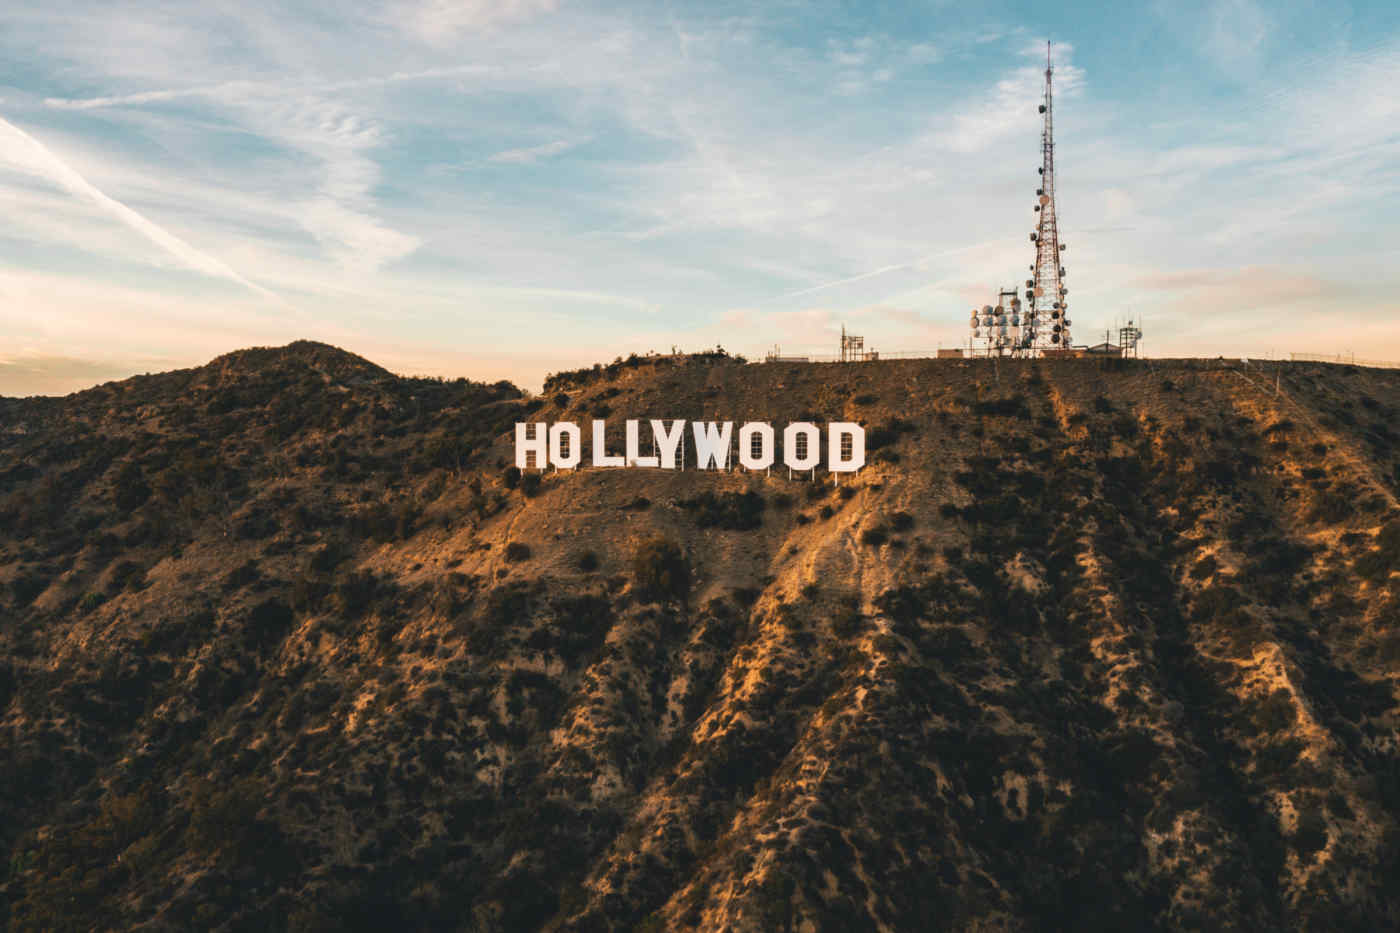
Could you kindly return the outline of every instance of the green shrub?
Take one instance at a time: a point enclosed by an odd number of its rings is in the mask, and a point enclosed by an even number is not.
[[[699,496],[676,502],[679,507],[694,514],[699,527],[712,527],[730,530],[750,530],[761,526],[763,513],[766,504],[762,496],[754,491],[750,490],[742,493],[728,492],[717,494],[709,490]]]
[[[1353,497],[1340,490],[1329,490],[1321,495],[1313,504],[1306,517],[1307,521],[1316,523],[1337,524],[1345,521],[1354,514]]]
[[[839,602],[832,617],[832,630],[837,637],[845,639],[856,636],[866,627],[867,619],[860,611],[858,600],[847,598]]]
[[[47,577],[33,572],[27,571],[19,574],[11,581],[10,586],[15,602],[20,606],[27,606],[43,592],[48,588],[50,582]]]
[[[1190,572],[1190,576],[1196,580],[1203,580],[1217,571],[1218,563],[1214,555],[1207,555],[1195,563]]]
[[[861,543],[870,546],[877,547],[885,543],[888,539],[888,533],[882,526],[873,526],[867,528],[862,531],[860,538]]]
[[[973,414],[988,416],[1030,418],[1031,414],[1027,401],[1022,394],[1003,398],[980,400],[973,404],[972,409]]]
[[[135,462],[127,462],[119,470],[113,482],[113,501],[117,508],[125,512],[132,511],[145,503],[151,494],[151,490],[145,481],[144,475],[140,467]]]
[[[639,595],[657,600],[684,599],[688,592],[691,580],[690,569],[686,555],[678,544],[663,538],[657,537],[642,542],[635,550],[632,562],[633,584]]]
[[[225,578],[222,585],[225,590],[234,590],[248,586],[258,581],[261,577],[256,560],[249,559],[229,573]]]
[[[1376,538],[1377,547],[1358,557],[1355,563],[1355,569],[1360,576],[1373,582],[1379,582],[1385,580],[1393,570],[1400,569],[1400,520],[1393,520],[1381,529]]]
[[[1303,809],[1299,813],[1295,831],[1289,841],[1303,862],[1309,862],[1315,854],[1326,846],[1329,838],[1325,819],[1320,807],[1314,805]]]
[[[114,593],[123,589],[136,591],[145,585],[146,569],[140,564],[131,560],[125,560],[118,563],[112,570],[109,577],[108,591]]]
[[[1249,713],[1251,722],[1259,732],[1272,734],[1287,728],[1296,722],[1297,711],[1290,692],[1283,688],[1278,688],[1264,698],[1253,703]]]
[[[292,627],[294,620],[293,612],[289,606],[277,599],[267,599],[250,610],[245,621],[244,640],[249,647],[268,647],[285,637]]]
[[[254,841],[264,825],[259,813],[271,796],[266,780],[253,775],[236,779],[222,787],[204,779],[196,783],[191,794],[188,837],[197,850],[212,851],[223,849],[241,850],[245,843]]]

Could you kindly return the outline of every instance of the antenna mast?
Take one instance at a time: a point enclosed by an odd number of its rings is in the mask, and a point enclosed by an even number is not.
[[[1063,282],[1065,275],[1061,254],[1066,247],[1058,238],[1054,167],[1052,65],[1048,40],[1044,98],[1039,110],[1043,114],[1041,183],[1037,191],[1038,228],[1029,237],[1036,247],[1035,263],[1029,268],[1034,276],[1026,281],[1027,306],[1022,337],[1023,346],[1033,352],[1070,347],[1070,321],[1067,315],[1067,289]]]

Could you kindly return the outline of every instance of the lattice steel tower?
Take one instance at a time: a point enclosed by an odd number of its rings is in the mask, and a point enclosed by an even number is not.
[[[1053,70],[1050,55],[1050,44],[1047,40],[1047,62],[1043,103],[1039,107],[1043,116],[1041,181],[1037,193],[1038,229],[1029,235],[1036,248],[1035,263],[1029,267],[1034,276],[1026,281],[1026,306],[1021,337],[1022,347],[1033,352],[1070,347],[1070,320],[1067,315],[1067,289],[1064,283],[1066,271],[1062,263],[1065,246],[1059,239],[1055,195],[1052,80]]]

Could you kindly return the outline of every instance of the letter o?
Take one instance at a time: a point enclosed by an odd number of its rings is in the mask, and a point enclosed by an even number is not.
[[[558,469],[575,469],[581,460],[581,432],[577,425],[569,422],[558,422],[549,428],[549,454],[551,463]],[[563,452],[563,440],[567,437],[568,441],[567,446],[568,452],[566,456]]]
[[[797,422],[788,425],[783,432],[784,464],[793,470],[810,470],[818,465],[820,458],[821,433],[816,425],[806,422]],[[799,438],[805,451],[805,456],[798,456]]]
[[[773,464],[775,457],[775,432],[771,426],[762,422],[752,422],[742,425],[739,434],[739,462],[748,470],[765,470]],[[755,438],[760,439],[759,452],[756,456],[752,454]]]

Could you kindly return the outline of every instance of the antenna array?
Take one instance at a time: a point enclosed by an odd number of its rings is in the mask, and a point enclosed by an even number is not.
[[[1001,291],[997,305],[973,310],[971,322],[973,353],[984,352],[988,355],[1035,355],[1071,347],[1070,320],[1068,316],[1066,276],[1062,254],[1066,248],[1059,238],[1056,206],[1053,128],[1053,68],[1048,41],[1043,103],[1039,107],[1043,120],[1040,184],[1036,191],[1037,229],[1029,234],[1036,251],[1035,262],[1029,266],[1031,277],[1025,280],[1024,307],[1017,290]],[[985,340],[985,351],[977,344]]]

